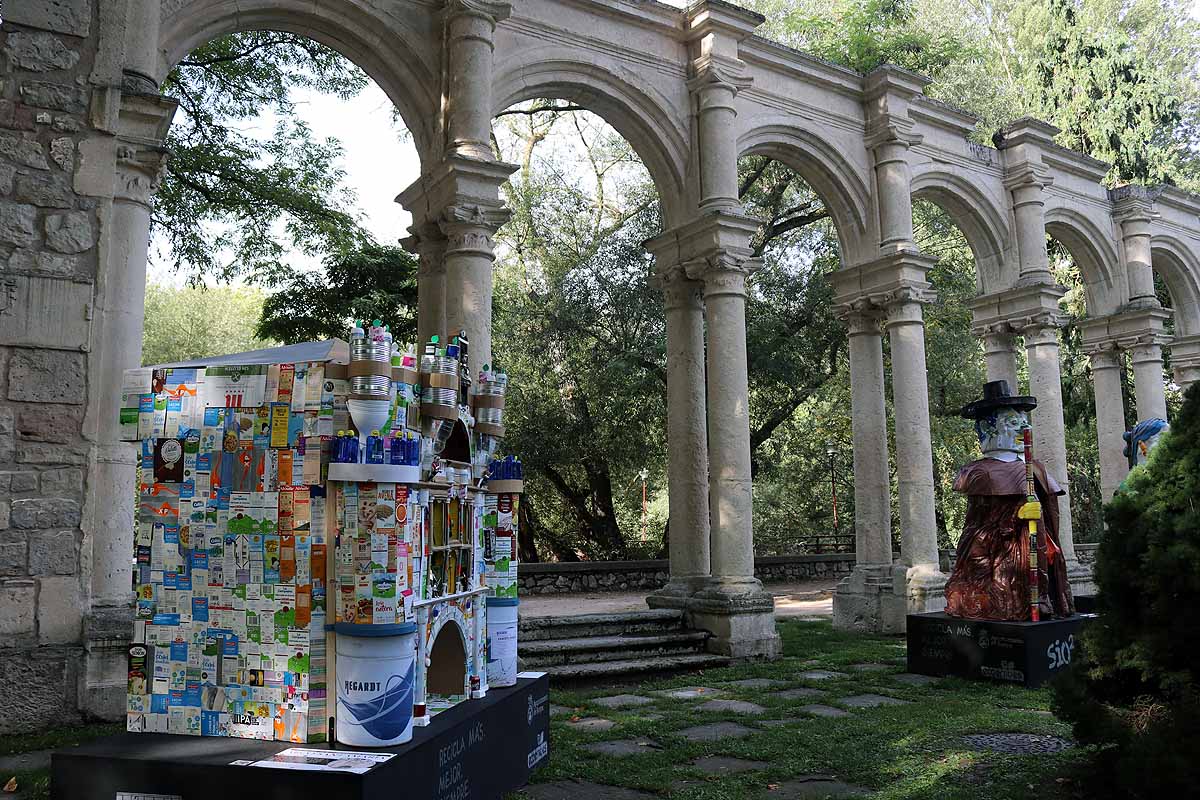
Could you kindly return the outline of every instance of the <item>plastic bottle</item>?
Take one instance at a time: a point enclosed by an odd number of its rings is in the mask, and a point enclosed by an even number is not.
[[[515,473],[514,478],[517,480],[523,480],[523,465],[518,457],[515,461]]]
[[[372,464],[379,464],[383,463],[383,452],[382,441],[379,430],[373,430],[366,440],[366,454],[365,463]]]
[[[402,367],[412,370],[416,370],[417,366],[417,361],[415,345],[409,344],[402,358]]]
[[[388,445],[388,463],[394,465],[402,465],[405,463],[403,449],[405,442],[400,436],[395,436],[390,438]]]
[[[360,463],[359,458],[359,442],[357,433],[349,429],[346,433],[345,463],[349,463],[356,464]]]
[[[344,463],[344,445],[345,431],[339,430],[334,438],[331,450],[331,461],[334,463]]]
[[[350,336],[351,342],[363,340],[366,337],[361,322],[355,320]]]

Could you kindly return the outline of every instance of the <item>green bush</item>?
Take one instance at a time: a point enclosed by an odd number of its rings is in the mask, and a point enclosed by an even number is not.
[[[1098,618],[1085,627],[1082,656],[1055,685],[1055,712],[1073,724],[1075,736],[1083,743],[1097,745],[1095,794],[1136,798],[1193,796],[1200,782],[1200,498],[1200,385],[1192,386],[1169,432],[1153,451],[1147,464],[1134,470],[1104,512],[1108,528],[1099,546],[1095,566]]]

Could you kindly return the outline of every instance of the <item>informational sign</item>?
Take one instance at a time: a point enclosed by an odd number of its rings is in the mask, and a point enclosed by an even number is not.
[[[304,748],[288,748],[267,759],[250,762],[235,762],[235,764],[270,768],[294,770],[347,772],[355,774],[363,774],[375,767],[393,758],[395,754],[346,751],[319,750]]]

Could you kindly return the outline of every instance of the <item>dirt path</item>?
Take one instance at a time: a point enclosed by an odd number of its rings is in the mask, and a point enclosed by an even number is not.
[[[647,609],[644,591],[632,592],[596,592],[525,596],[521,598],[521,614],[526,617],[547,616],[570,616],[595,613],[613,613]],[[782,618],[829,618],[832,613],[832,591],[836,583],[832,578],[794,583],[767,584],[763,587],[774,595],[776,616]]]

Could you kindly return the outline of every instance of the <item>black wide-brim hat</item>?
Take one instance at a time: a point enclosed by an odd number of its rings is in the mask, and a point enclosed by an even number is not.
[[[1037,407],[1037,399],[1032,396],[1016,396],[1010,395],[1007,380],[985,382],[983,389],[983,398],[968,404],[964,406],[960,413],[962,417],[973,419],[981,419],[1002,408],[1010,408],[1027,412]]]

